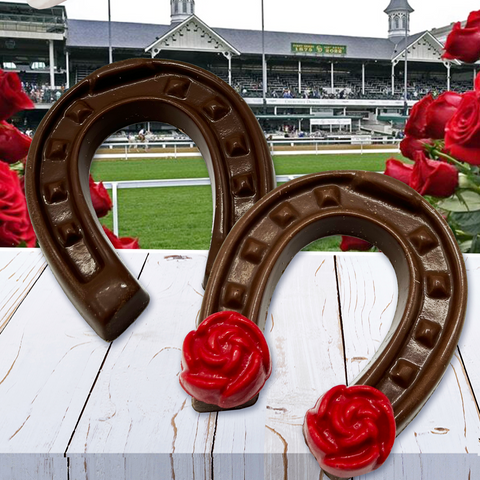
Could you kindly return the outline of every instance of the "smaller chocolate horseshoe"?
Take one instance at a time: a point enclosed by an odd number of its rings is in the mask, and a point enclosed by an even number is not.
[[[365,172],[343,171],[321,173],[305,176],[282,185],[263,198],[235,225],[223,245],[215,262],[205,293],[200,314],[200,322],[215,312],[228,311],[237,312],[263,327],[271,297],[278,280],[292,258],[302,248],[314,240],[324,236],[342,234],[356,236],[375,244],[388,256],[396,271],[399,291],[397,308],[390,331],[376,354],[355,384],[372,386],[383,392],[392,403],[398,435],[419,411],[438,385],[455,350],[462,328],[466,308],[467,292],[466,273],[462,255],[448,225],[437,211],[417,193],[399,181],[380,174]],[[214,411],[222,409],[193,399],[193,406],[198,411]]]
[[[129,326],[148,304],[149,296],[121,262],[101,228],[91,205],[88,182],[88,174],[94,152],[107,136],[125,126],[143,121],[167,122],[185,131],[198,145],[206,162],[212,182],[214,213],[212,237],[205,275],[206,279],[222,242],[236,221],[257,201],[275,186],[274,168],[264,135],[248,105],[231,87],[214,75],[200,68],[180,62],[154,59],[134,59],[111,64],[96,71],[74,86],[50,109],[37,130],[28,155],[25,184],[29,213],[42,250],[58,281],[72,302],[90,325],[105,341],[113,340]]]

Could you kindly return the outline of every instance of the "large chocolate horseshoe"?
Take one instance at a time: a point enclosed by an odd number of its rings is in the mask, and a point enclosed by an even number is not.
[[[466,273],[462,255],[448,225],[437,211],[417,193],[399,181],[377,173],[344,171],[321,173],[305,176],[280,186],[262,199],[235,225],[220,250],[207,285],[200,314],[200,322],[213,313],[227,310],[235,311],[263,327],[271,297],[277,282],[290,261],[299,250],[317,238],[330,235],[345,234],[362,238],[376,245],[388,256],[396,271],[398,283],[398,303],[391,329],[374,358],[355,383],[373,386],[385,394],[392,404],[398,433],[413,419],[439,383],[455,350],[463,324],[467,301]],[[199,411],[222,410],[218,407],[194,400],[194,408]]]
[[[144,121],[167,122],[183,130],[196,142],[206,162],[212,182],[214,209],[213,232],[206,270],[206,279],[222,242],[235,222],[257,201],[275,186],[274,168],[263,133],[249,107],[233,89],[214,75],[197,67],[179,62],[152,59],[133,59],[112,64],[98,70],[77,84],[49,110],[36,133],[29,152],[26,175],[26,191],[29,211],[40,245],[51,268],[67,295],[94,330],[105,340],[112,340],[124,331],[145,308],[149,300],[148,295],[123,265],[102,230],[92,208],[89,191],[88,175],[93,155],[97,148],[108,135],[127,125]]]

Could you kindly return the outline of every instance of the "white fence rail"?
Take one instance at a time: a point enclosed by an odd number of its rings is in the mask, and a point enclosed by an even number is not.
[[[118,206],[118,189],[156,188],[170,187],[201,186],[211,185],[210,178],[188,178],[184,179],[147,180],[129,181],[103,181],[105,188],[112,190],[112,200],[113,206],[112,210],[113,220],[113,231],[118,237],[119,231]],[[277,184],[286,182],[302,176],[302,174],[295,174],[293,175],[277,175],[276,178]]]
[[[304,138],[267,140],[272,155],[297,155],[314,154],[318,155],[327,154],[363,154],[365,150],[369,153],[388,153],[394,151],[399,151],[399,139],[391,137],[350,136],[345,139],[320,139]],[[135,142],[115,141],[111,140],[101,145],[101,149],[122,149],[121,155],[124,159],[135,158],[167,158],[190,157],[201,157],[200,151],[186,152],[181,150],[187,148],[195,148],[195,144],[191,141],[169,141]],[[359,147],[354,149],[324,149],[319,147],[327,145],[354,145]],[[97,153],[94,158],[99,159],[120,158],[120,153]],[[167,152],[148,152],[150,148],[174,149]],[[300,147],[301,150],[278,150],[283,147]],[[310,149],[301,149],[302,146],[310,146]],[[377,144],[379,148],[370,148]],[[140,147],[145,152],[138,152]],[[390,144],[391,148],[384,148]]]

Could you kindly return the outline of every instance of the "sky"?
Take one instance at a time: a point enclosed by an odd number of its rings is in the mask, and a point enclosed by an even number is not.
[[[389,0],[264,0],[265,29],[276,31],[362,36],[387,37],[387,15],[382,11],[389,5]],[[212,27],[251,29],[261,29],[261,0],[196,0],[195,13],[208,25]],[[462,0],[454,2],[450,0],[408,0],[414,11],[411,15],[411,33],[447,25],[455,21],[465,20],[471,11],[480,9],[480,2],[476,0]],[[111,0],[112,20],[165,24],[170,24],[170,0]],[[107,20],[108,16],[108,0],[67,0],[63,4],[67,9],[67,17],[78,19]],[[17,0],[25,4],[27,0]]]

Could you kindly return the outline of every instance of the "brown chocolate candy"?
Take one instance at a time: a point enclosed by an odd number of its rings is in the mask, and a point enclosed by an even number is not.
[[[74,86],[50,109],[37,130],[29,152],[26,173],[26,193],[30,216],[42,250],[59,283],[84,318],[101,337],[110,341],[122,333],[148,305],[148,295],[119,259],[100,226],[91,204],[88,175],[94,152],[107,136],[129,124],[147,121],[167,122],[183,130],[197,143],[207,164],[213,187],[214,215],[212,239],[206,269],[206,279],[222,242],[236,221],[257,201],[275,186],[274,168],[264,135],[248,105],[231,87],[214,75],[197,67],[180,62],[152,59],[134,59],[111,64],[96,71]]]
[[[466,270],[460,250],[448,225],[437,211],[415,191],[395,179],[376,173],[348,171],[334,171],[305,176],[282,185],[260,200],[233,228],[219,251],[206,288],[199,319],[201,321],[213,313],[224,310],[236,311],[263,327],[272,295],[278,280],[295,254],[312,241],[324,236],[342,234],[360,237],[379,247],[388,257],[395,268],[398,284],[398,304],[390,331],[375,356],[355,383],[370,385],[382,391],[392,403],[398,435],[417,414],[439,383],[455,350],[462,328],[466,308],[467,292]],[[193,400],[194,408],[199,411],[215,411],[221,408]]]

